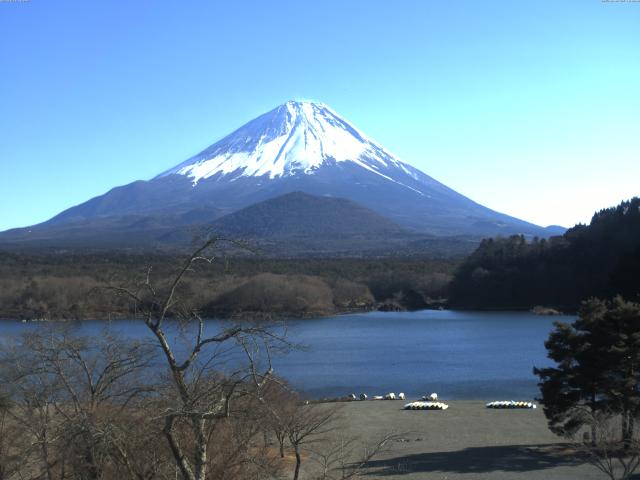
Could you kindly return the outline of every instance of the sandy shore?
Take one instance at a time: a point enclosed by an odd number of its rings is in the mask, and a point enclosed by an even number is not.
[[[402,440],[393,442],[390,450],[373,462],[364,478],[450,480],[516,480],[520,479],[535,480],[601,479],[605,477],[591,465],[581,463],[562,445],[564,441],[549,431],[541,408],[534,410],[486,410],[484,401],[451,401],[447,411],[403,411],[404,401],[368,401],[341,404],[341,416],[349,435],[372,439],[390,432],[402,433]]]

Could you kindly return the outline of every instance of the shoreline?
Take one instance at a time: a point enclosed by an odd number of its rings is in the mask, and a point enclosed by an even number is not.
[[[328,397],[316,399],[309,398],[304,400],[309,404],[374,404],[385,403],[394,404],[402,408],[406,403],[425,401],[430,401],[423,399],[421,396],[411,395],[402,400],[398,399],[374,399],[370,397],[365,400],[357,399],[353,400],[346,397],[336,397],[334,398]],[[522,401],[531,402],[537,406],[531,410],[541,409],[542,407],[536,398],[505,397],[497,397],[489,399],[483,398],[439,398],[435,401],[447,404],[451,403],[466,402],[471,402],[484,405],[490,402],[497,401]]]
[[[472,308],[448,306],[434,306],[430,308],[389,310],[377,308],[366,308],[343,310],[328,313],[322,312],[296,313],[291,312],[281,313],[247,312],[235,315],[214,317],[210,316],[203,317],[203,320],[208,321],[214,320],[219,321],[243,322],[254,321],[289,321],[322,319],[356,314],[383,313],[409,313],[425,311],[479,312],[486,313],[530,313],[539,317],[558,316],[572,316],[576,314],[568,310],[540,313],[535,312],[533,308]],[[93,321],[107,322],[118,321],[143,320],[143,317],[137,318],[132,316],[116,315],[108,317],[62,318],[50,318],[44,317],[30,318],[26,317],[6,316],[0,314],[0,322],[35,323],[67,323]]]

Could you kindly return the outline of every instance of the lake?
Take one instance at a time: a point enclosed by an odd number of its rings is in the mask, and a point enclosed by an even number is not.
[[[370,395],[404,391],[409,397],[437,392],[442,399],[531,399],[538,396],[537,381],[532,372],[533,366],[549,366],[544,345],[554,320],[573,321],[573,317],[539,316],[522,312],[486,312],[425,310],[414,312],[375,312],[287,322],[289,340],[308,346],[304,351],[294,351],[284,356],[277,356],[273,361],[276,374],[288,379],[291,384],[313,398],[365,393]],[[112,322],[111,327],[131,337],[143,338],[148,334],[142,321],[123,320]],[[5,337],[15,335],[27,330],[42,328],[44,324],[6,321],[0,324],[0,334]],[[108,322],[86,321],[75,324],[81,334],[100,334]],[[210,326],[218,326],[218,321],[210,320]]]

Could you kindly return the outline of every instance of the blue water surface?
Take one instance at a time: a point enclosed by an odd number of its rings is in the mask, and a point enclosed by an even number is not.
[[[550,365],[544,346],[554,320],[573,321],[572,317],[539,316],[521,312],[426,311],[412,312],[376,312],[312,319],[287,321],[287,336],[289,340],[306,348],[272,358],[275,372],[310,397],[339,396],[351,393],[372,395],[403,391],[409,397],[435,392],[445,399],[532,399],[538,395],[537,381],[532,372],[533,367]],[[104,334],[105,326],[131,338],[150,339],[149,334],[141,320],[120,320],[115,322],[93,321],[79,322],[72,327],[82,334]],[[46,328],[45,324],[5,321],[0,324],[0,335],[6,338],[29,330]],[[223,324],[216,320],[208,320],[208,328],[217,329]]]

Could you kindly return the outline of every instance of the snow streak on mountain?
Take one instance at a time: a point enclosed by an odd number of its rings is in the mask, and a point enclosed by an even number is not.
[[[186,175],[195,183],[218,175],[228,180],[240,177],[252,177],[267,176],[272,179],[303,174],[313,174],[323,165],[330,165],[336,162],[351,162],[394,183],[403,183],[385,174],[391,169],[398,169],[418,180],[418,175],[414,168],[396,158],[356,129],[327,106],[320,103],[290,101],[250,122],[200,153],[177,166],[163,173],[159,177],[175,174]],[[405,186],[415,191],[415,187]]]

